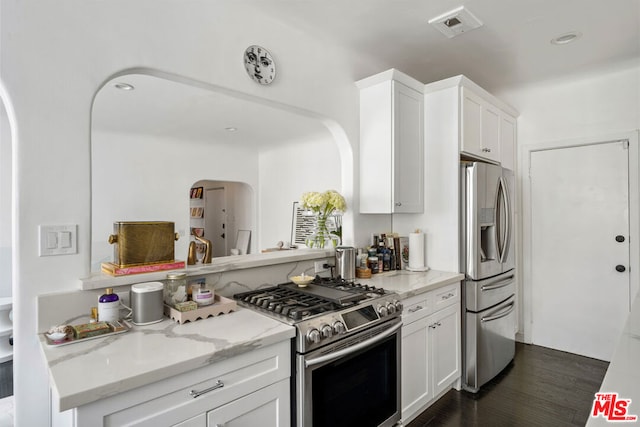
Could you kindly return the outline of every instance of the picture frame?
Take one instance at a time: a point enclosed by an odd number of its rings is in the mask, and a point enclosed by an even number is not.
[[[251,230],[237,230],[236,248],[240,251],[240,255],[248,254],[251,234]]]
[[[316,222],[315,215],[306,209],[305,210],[299,202],[295,201],[293,204],[292,218],[291,235],[291,244],[306,246],[306,239],[313,233]],[[342,215],[332,215],[327,218],[326,223],[328,230],[337,234],[341,237],[342,231]]]

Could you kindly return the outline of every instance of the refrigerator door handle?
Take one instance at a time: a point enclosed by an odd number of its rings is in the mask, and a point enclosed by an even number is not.
[[[490,284],[484,285],[481,286],[481,291],[489,291],[493,290],[507,286],[512,283],[513,279],[514,279],[514,275],[510,275],[510,276],[502,280]]]
[[[515,308],[515,302],[510,302],[507,306],[502,308],[507,308],[506,310],[494,315],[495,312],[490,314],[490,316],[480,318],[481,322],[487,322],[497,320],[501,318],[505,317],[511,313]]]
[[[509,248],[509,244],[511,236],[511,219],[510,202],[508,194],[508,189],[504,177],[500,177],[499,181],[498,202],[502,201],[504,208],[504,225],[505,229],[503,234],[502,225],[502,220],[496,228],[499,256],[499,262],[504,263],[507,258]],[[504,234],[504,239],[501,243],[500,238]],[[498,213],[499,205],[496,210]]]

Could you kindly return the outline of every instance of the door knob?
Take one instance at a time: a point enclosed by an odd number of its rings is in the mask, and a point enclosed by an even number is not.
[[[620,243],[625,241],[625,237],[622,235],[617,235],[615,238],[616,242],[620,242]]]
[[[616,271],[620,272],[624,272],[626,270],[625,266],[621,265],[618,265],[615,267]]]

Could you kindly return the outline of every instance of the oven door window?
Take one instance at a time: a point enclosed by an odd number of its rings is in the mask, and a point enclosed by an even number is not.
[[[314,369],[312,373],[312,406],[314,427],[363,426],[378,426],[398,411],[398,333],[361,351]]]

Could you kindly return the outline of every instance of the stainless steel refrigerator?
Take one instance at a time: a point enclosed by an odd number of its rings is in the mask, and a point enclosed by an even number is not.
[[[492,379],[506,367],[514,357],[516,320],[515,301],[515,233],[514,218],[515,184],[513,171],[495,165],[479,162],[461,162],[461,169],[461,231],[461,270],[466,274],[462,293],[463,315],[462,323],[463,373],[463,385],[466,390],[477,392],[481,386]]]

